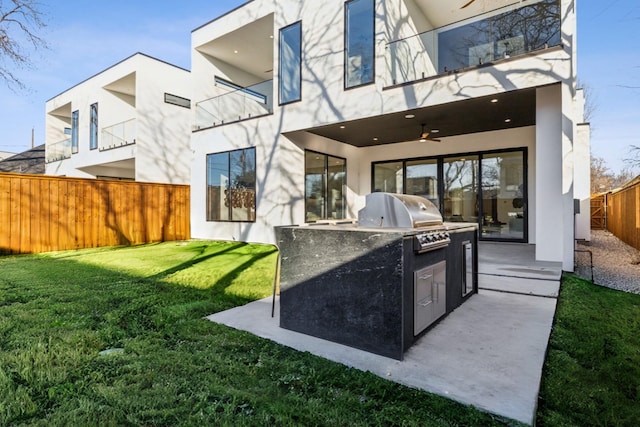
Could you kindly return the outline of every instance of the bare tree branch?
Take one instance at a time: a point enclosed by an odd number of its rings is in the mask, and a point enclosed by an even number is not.
[[[629,153],[630,157],[623,159],[623,161],[632,167],[640,167],[640,146],[632,145],[631,145],[629,149]]]
[[[4,80],[8,87],[13,90],[17,89],[24,89],[25,85],[16,73],[14,69],[23,69],[31,67],[30,50],[46,49],[49,45],[38,33],[45,28],[44,15],[40,9],[42,5],[36,0],[12,0],[7,4],[0,0],[0,79]]]

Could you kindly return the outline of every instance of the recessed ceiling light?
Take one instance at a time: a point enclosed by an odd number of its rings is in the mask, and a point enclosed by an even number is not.
[[[347,127],[344,125],[340,125],[340,127],[339,125],[340,129],[344,129]]]
[[[497,103],[498,101],[498,99],[494,98],[489,102],[493,103]]]
[[[270,35],[269,38],[272,39],[275,37],[272,35]]]
[[[415,115],[413,114],[406,114],[404,117],[407,119],[411,119],[415,118]]]
[[[429,132],[432,133],[438,133],[441,131],[438,129],[433,129]]]
[[[374,136],[373,141],[378,141],[378,139],[379,138],[375,137]]]
[[[505,123],[510,123],[512,120],[510,118],[506,118],[508,119],[505,119]]]
[[[234,50],[234,53],[237,54],[238,52],[238,50]]]

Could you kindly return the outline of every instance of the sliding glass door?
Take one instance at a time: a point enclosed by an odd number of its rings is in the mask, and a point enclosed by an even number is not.
[[[478,224],[482,240],[516,241],[525,242],[527,238],[526,149],[521,148],[512,150],[484,152],[419,159],[396,160],[387,162],[377,162],[372,165],[372,190],[417,195],[431,200],[440,210],[446,222],[469,222]]]
[[[460,157],[451,157],[443,159],[443,184],[444,188],[443,197],[443,216],[445,221],[458,222],[477,222],[479,214],[478,198],[479,196],[478,186],[479,164],[479,155],[468,155]]]
[[[483,214],[481,231],[483,239],[514,239],[519,240],[524,239],[525,221],[524,166],[523,151],[491,154],[484,155],[482,159],[482,210]]]

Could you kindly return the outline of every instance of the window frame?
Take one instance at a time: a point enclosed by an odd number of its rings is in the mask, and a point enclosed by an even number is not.
[[[279,56],[278,65],[279,66],[278,73],[278,98],[279,106],[281,106],[302,101],[302,21],[300,20],[284,27],[279,30],[278,52]],[[299,47],[298,56],[298,80],[297,84],[298,92],[298,97],[286,100],[283,101],[283,49],[284,40],[283,35],[284,32],[294,28],[294,26],[298,28]]]
[[[94,150],[98,148],[99,129],[98,126],[98,103],[96,102],[90,105],[90,137],[89,146],[90,150]]]
[[[343,80],[344,90],[348,90],[374,84],[376,79],[376,68],[375,45],[375,0],[347,0],[344,5],[344,42],[343,65]],[[371,25],[372,29],[371,38],[371,52],[372,70],[371,81],[363,82],[353,85],[348,85],[348,63],[349,41],[349,15],[348,10],[350,5],[359,1],[369,1],[371,4]]]
[[[257,159],[256,147],[248,147],[244,148],[212,153],[207,153],[205,157],[205,186],[206,192],[205,199],[205,217],[207,222],[242,223],[255,223],[257,220]],[[228,219],[213,218],[209,211],[210,202],[209,201],[209,158],[212,156],[227,154],[227,167],[226,171],[230,181],[232,167],[231,163],[232,159],[232,153],[249,152],[253,154],[254,177],[253,188],[254,186],[253,197],[253,218],[246,220],[233,219],[233,205],[227,201],[232,197],[233,188],[232,190],[228,183],[224,191],[228,191],[225,197],[227,203]]]
[[[305,215],[304,223],[311,223],[326,220],[330,220],[334,218],[330,218],[325,214],[325,218],[319,218],[315,221],[309,221],[307,218],[307,212],[309,212],[309,208],[307,202],[309,195],[307,192],[307,154],[311,154],[323,157],[323,198],[324,200],[322,208],[326,214],[330,210],[328,209],[329,199],[328,195],[329,189],[328,183],[329,171],[329,158],[339,159],[343,161],[344,169],[344,175],[342,192],[343,218],[335,218],[337,220],[344,219],[346,218],[346,208],[347,202],[346,198],[347,178],[347,159],[336,155],[324,153],[308,149],[304,151],[304,207]]]
[[[531,213],[529,209],[529,187],[528,164],[528,147],[513,147],[509,148],[490,150],[459,153],[451,153],[434,156],[424,156],[412,158],[391,159],[387,160],[372,162],[371,165],[370,188],[373,193],[375,186],[375,169],[376,165],[388,163],[402,163],[402,178],[403,194],[407,194],[406,183],[407,174],[406,169],[408,162],[424,160],[436,160],[438,167],[438,180],[437,187],[439,203],[436,205],[440,212],[444,212],[444,177],[443,164],[445,159],[459,157],[478,156],[478,197],[482,200],[482,164],[484,157],[502,153],[521,152],[523,165],[523,181],[522,196],[524,203],[524,213],[523,236],[521,239],[490,238],[484,237],[480,231],[479,238],[482,241],[493,241],[504,242],[525,243],[529,243],[529,237],[528,226]],[[480,203],[479,217],[478,224],[484,213]]]
[[[167,104],[173,105],[188,109],[191,109],[191,100],[187,98],[165,92],[164,95],[164,102]]]
[[[71,120],[71,151],[73,155],[79,152],[79,110],[72,111]]]

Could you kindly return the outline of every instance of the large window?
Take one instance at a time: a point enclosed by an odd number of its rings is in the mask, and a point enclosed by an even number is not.
[[[99,104],[95,103],[90,105],[90,149],[92,150],[98,148],[98,105]]]
[[[523,152],[509,152],[484,155],[482,161],[482,200],[483,218],[482,237],[487,238],[502,238],[507,237],[521,240],[524,236],[524,203],[525,205]]]
[[[424,159],[398,160],[394,161],[374,163],[372,167],[372,190],[379,191],[419,195],[432,201],[440,210],[445,221],[478,223],[483,240],[527,241],[526,148],[513,150],[485,152],[451,156],[442,156]]]
[[[256,158],[255,147],[238,150],[207,155],[207,221],[237,221],[254,222],[256,218]]]
[[[374,4],[373,0],[350,0],[345,5],[345,88],[354,87],[374,82]]]
[[[325,219],[345,219],[346,159],[335,157],[311,151],[305,151],[305,219],[307,223]]]
[[[280,104],[284,104],[301,100],[301,21],[280,30],[279,69],[279,98]]]
[[[462,222],[478,222],[479,216],[478,204],[479,190],[478,180],[479,176],[479,155],[466,155],[464,156],[449,157],[443,159],[443,216],[445,221]]]
[[[438,33],[438,71],[441,73],[461,68],[478,65],[500,59],[518,55],[546,47],[558,45],[562,42],[561,29],[560,0],[544,0],[484,19]]]
[[[72,153],[78,153],[78,139],[79,113],[77,110],[72,112],[71,135],[71,149]]]

